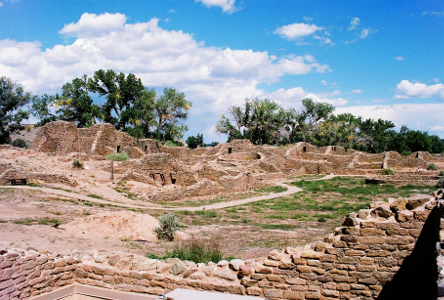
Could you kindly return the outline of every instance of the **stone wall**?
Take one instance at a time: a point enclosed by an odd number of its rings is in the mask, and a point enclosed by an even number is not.
[[[440,220],[443,215],[442,197],[444,192],[440,190],[432,196],[420,195],[408,198],[389,199],[389,203],[383,203],[347,216],[342,227],[335,229],[334,233],[317,242],[301,247],[293,248],[287,247],[284,251],[272,250],[266,259],[242,261],[238,259],[205,264],[169,259],[162,261],[120,252],[108,253],[93,251],[86,253],[57,254],[44,251],[0,250],[0,300],[20,299],[50,291],[58,287],[76,282],[84,284],[131,292],[158,294],[180,288],[221,292],[242,295],[262,296],[268,299],[357,299],[435,299],[437,291],[436,243],[439,239]]]

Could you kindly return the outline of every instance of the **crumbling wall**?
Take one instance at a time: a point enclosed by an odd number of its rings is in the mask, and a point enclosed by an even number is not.
[[[180,288],[221,292],[234,294],[260,296],[271,299],[436,299],[437,289],[436,243],[439,239],[440,219],[443,215],[442,199],[444,191],[440,190],[432,196],[425,195],[406,198],[390,199],[390,203],[381,203],[347,216],[342,227],[336,228],[334,233],[317,242],[296,248],[287,247],[284,251],[273,250],[265,259],[220,261],[216,263],[200,264],[171,258],[162,261],[120,252],[109,253],[94,251],[83,253],[74,252],[69,255],[34,251],[0,250],[0,298],[6,300],[24,298],[42,293],[73,282],[130,292],[158,294]]]
[[[44,125],[39,131],[31,146],[31,149],[47,153],[50,152],[60,155],[72,152],[78,152],[80,146],[78,142],[79,136],[78,130],[74,122],[56,121]]]
[[[392,155],[388,160],[388,167],[393,169],[412,168],[422,168],[427,169],[428,163],[423,159],[411,157],[410,156],[406,157],[392,158]]]

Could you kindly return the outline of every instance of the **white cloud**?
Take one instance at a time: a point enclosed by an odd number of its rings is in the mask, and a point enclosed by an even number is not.
[[[358,94],[363,93],[363,91],[359,89],[356,89],[351,92],[354,93]]]
[[[230,13],[234,12],[235,11],[239,9],[235,7],[235,1],[237,0],[194,0],[197,2],[202,2],[205,6],[209,7],[214,6],[221,7],[223,11],[223,12]]]
[[[421,83],[413,83],[407,80],[402,80],[397,86],[396,90],[396,94],[395,98],[398,99],[424,98],[436,97],[439,99],[444,100],[444,85],[440,83],[433,85],[428,85]]]
[[[313,18],[305,16],[303,17],[304,21],[308,21],[306,22],[311,21],[313,20]]]
[[[2,7],[4,5],[1,1],[0,3],[0,7]]]
[[[394,58],[394,60],[401,61],[405,60],[407,59],[401,56],[398,56]]]
[[[327,85],[328,84],[327,81],[323,80],[321,81],[322,85]]]
[[[319,30],[320,30],[324,29],[313,24],[297,23],[292,23],[294,24],[287,25],[277,28],[274,32],[274,33],[279,35],[283,38],[290,40],[295,40],[295,39],[310,35]]]
[[[360,19],[358,17],[354,17],[351,22],[350,25],[350,27],[348,27],[348,30],[353,30],[357,28],[357,27],[360,23]]]
[[[171,9],[170,8],[169,13],[176,13],[177,11],[173,9]]]
[[[333,96],[339,95],[342,93],[340,92],[342,91],[336,90],[330,94]]]
[[[112,14],[107,13],[99,15],[94,14],[84,13],[80,19],[77,23],[71,23],[64,26],[58,33],[70,36],[82,37],[95,36],[98,34],[106,34],[117,30],[122,29],[126,21],[126,16],[120,13]]]
[[[364,29],[361,31],[360,38],[363,39],[367,38],[370,33],[371,33],[371,29],[369,28],[365,29]]]
[[[430,129],[433,131],[437,131],[444,132],[444,127],[442,126],[435,126]]]
[[[440,17],[444,17],[444,12],[439,12],[433,11],[435,12],[422,12],[422,16],[431,15],[437,16]]]

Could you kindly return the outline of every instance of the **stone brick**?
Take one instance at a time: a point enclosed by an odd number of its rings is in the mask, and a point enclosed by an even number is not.
[[[271,275],[267,275],[266,278],[270,281],[276,282],[280,282],[282,281],[282,277],[277,275],[269,274]]]
[[[285,282],[292,285],[304,285],[306,284],[306,280],[298,278],[285,278]]]
[[[364,256],[367,254],[363,251],[359,250],[346,250],[345,253],[345,255],[352,256]]]
[[[338,283],[336,289],[339,291],[349,291],[351,289],[350,284],[344,283]]]
[[[323,296],[330,297],[338,298],[339,296],[339,292],[335,290],[326,289],[322,289],[321,293]]]
[[[306,293],[305,294],[305,299],[321,299],[322,296],[321,295],[319,292],[308,292]]]
[[[278,289],[265,289],[264,292],[264,296],[267,298],[282,298],[283,296],[283,291]]]
[[[283,294],[283,298],[285,299],[292,300],[297,300],[302,299],[300,293],[296,291],[286,290],[285,290]]]
[[[254,287],[250,287],[246,289],[246,291],[247,295],[254,296],[261,296],[262,294],[262,290],[260,288]]]

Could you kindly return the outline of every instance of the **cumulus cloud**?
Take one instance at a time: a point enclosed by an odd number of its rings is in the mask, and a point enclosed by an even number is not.
[[[319,30],[320,30],[324,29],[313,24],[299,23],[292,23],[294,24],[287,25],[277,28],[274,32],[274,33],[279,35],[283,38],[290,40],[295,40],[295,39],[310,35],[314,33]]]
[[[0,8],[4,5],[1,1],[0,3]]]
[[[358,94],[363,93],[363,91],[359,89],[356,89],[351,92],[354,93]]]
[[[394,58],[394,60],[401,61],[405,60],[407,59],[401,56],[398,56]]]
[[[351,22],[350,25],[350,27],[348,27],[348,30],[355,30],[360,23],[360,19],[358,17],[354,17]]]
[[[433,131],[437,131],[444,132],[444,127],[442,126],[435,126],[430,129]]]
[[[404,99],[421,98],[425,98],[436,97],[441,100],[444,100],[444,85],[440,83],[433,85],[428,85],[421,83],[413,83],[407,80],[402,80],[397,86],[395,99]]]
[[[369,28],[365,28],[367,29],[364,29],[361,31],[360,38],[363,39],[367,38],[370,33],[371,33],[371,29]]]
[[[235,1],[237,0],[194,0],[197,2],[202,2],[205,6],[210,7],[214,6],[222,8],[223,12],[227,13],[231,13],[239,9],[235,6]]]
[[[126,21],[126,16],[120,13],[112,14],[107,13],[100,15],[85,13],[81,16],[79,21],[75,23],[66,24],[59,32],[61,34],[72,36],[80,37],[95,36],[98,34],[104,34],[112,32],[117,30],[122,29]]]

